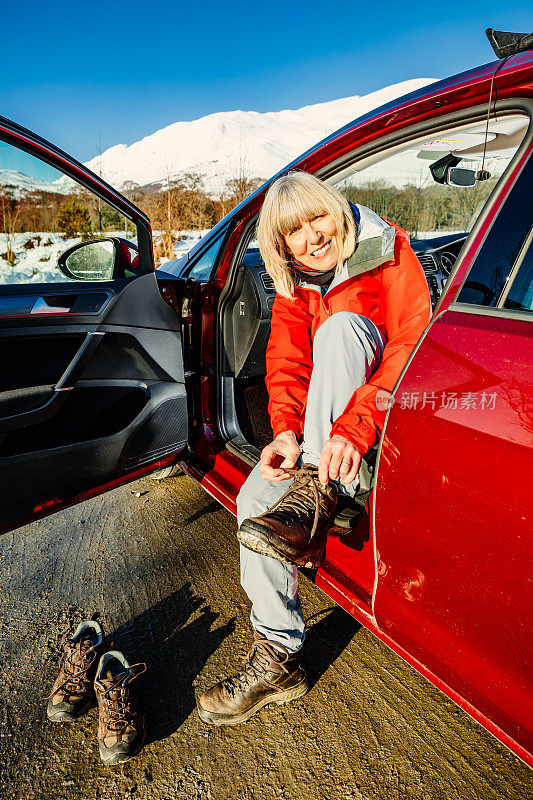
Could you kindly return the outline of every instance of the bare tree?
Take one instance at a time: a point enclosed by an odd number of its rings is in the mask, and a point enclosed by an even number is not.
[[[1,255],[5,260],[12,264],[16,263],[16,257],[13,249],[18,218],[20,214],[21,206],[7,190],[5,187],[0,187],[0,206],[2,218],[2,229],[6,239],[6,252]]]

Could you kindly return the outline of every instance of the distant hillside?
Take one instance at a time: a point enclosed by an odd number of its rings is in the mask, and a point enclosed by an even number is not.
[[[10,195],[18,199],[34,191],[56,194],[64,194],[68,192],[68,187],[64,186],[58,185],[59,181],[53,182],[47,182],[18,171],[0,169],[0,187]]]
[[[129,146],[122,144],[115,145],[87,163],[91,169],[119,189],[128,181],[143,186],[156,184],[164,185],[167,181],[191,172],[203,175],[206,193],[216,196],[220,195],[227,181],[240,175],[267,178],[305,150],[345,124],[367,112],[398,97],[421,88],[435,80],[420,78],[402,82],[362,96],[355,96],[292,110],[265,113],[237,111],[215,113],[190,122],[177,122],[154,133]]]

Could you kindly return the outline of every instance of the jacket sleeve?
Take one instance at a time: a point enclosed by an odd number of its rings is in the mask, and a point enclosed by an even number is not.
[[[396,237],[394,262],[386,263],[381,269],[381,288],[378,300],[387,333],[387,340],[380,365],[367,384],[357,389],[352,396],[344,411],[333,424],[330,435],[340,435],[353,443],[363,455],[375,442],[382,429],[387,408],[376,408],[376,395],[379,389],[391,392],[416,343],[429,323],[431,316],[431,305],[427,283],[422,268],[407,239],[400,233]]]
[[[290,300],[278,295],[273,306],[271,325],[271,332],[266,353],[266,375],[265,382],[269,397],[269,411],[274,438],[280,433],[290,430],[298,434],[303,433],[303,419],[312,368],[312,348],[310,334],[312,317],[305,303],[297,296]]]

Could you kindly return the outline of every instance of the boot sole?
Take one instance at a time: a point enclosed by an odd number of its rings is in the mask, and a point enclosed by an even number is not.
[[[306,679],[296,686],[272,696],[266,697],[257,703],[245,712],[237,715],[225,715],[207,711],[202,708],[197,698],[197,709],[200,719],[205,723],[213,725],[236,725],[245,722],[262,708],[269,704],[274,703],[278,705],[282,705],[291,701],[303,697],[309,690],[309,686]]]
[[[47,717],[49,721],[56,722],[60,722],[64,723],[73,721],[88,712],[95,704],[94,700],[90,699],[87,704],[75,713],[64,710],[59,710],[53,711],[53,706],[47,705]]]
[[[112,766],[124,763],[132,759],[138,755],[142,749],[145,743],[147,735],[147,731],[145,726],[142,738],[135,749],[135,750],[128,754],[122,753],[117,754],[109,753],[109,755],[105,752],[109,749],[101,742],[99,742],[99,751],[101,760],[105,766]]]
[[[314,560],[310,555],[302,556],[294,556],[292,560],[285,554],[275,548],[264,533],[262,528],[250,522],[248,523],[244,522],[237,532],[237,537],[240,543],[246,548],[254,552],[271,557],[283,563],[308,568],[318,568],[322,562],[323,558],[323,551]]]

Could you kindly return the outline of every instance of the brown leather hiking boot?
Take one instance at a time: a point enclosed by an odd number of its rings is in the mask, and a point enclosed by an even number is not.
[[[282,704],[305,695],[309,688],[305,671],[299,653],[291,654],[280,644],[269,641],[259,634],[255,633],[252,647],[245,659],[243,669],[234,676],[224,679],[212,687],[197,699],[197,710],[202,721],[215,725],[235,725],[247,720],[260,709],[270,703]]]
[[[275,504],[262,515],[244,520],[237,533],[238,539],[246,548],[287,563],[313,568],[318,567],[323,559],[327,536],[327,532],[334,515],[338,491],[337,486],[330,482],[326,485],[321,484],[318,478],[318,468],[311,464],[304,464],[300,469],[286,470],[295,476],[291,487]]]
[[[100,755],[103,762],[108,765],[122,763],[131,759],[140,752],[146,737],[145,721],[140,704],[131,687],[132,682],[147,669],[145,664],[130,665],[122,653],[118,651],[108,651],[100,659],[94,685],[99,713],[98,737]]]
[[[104,638],[102,629],[99,623],[93,620],[84,620],[77,628],[74,634],[65,645],[58,676],[48,697],[47,716],[51,721],[70,721],[80,716],[90,709],[94,704],[95,699],[93,687],[93,681],[99,660],[104,648],[103,642]]]

